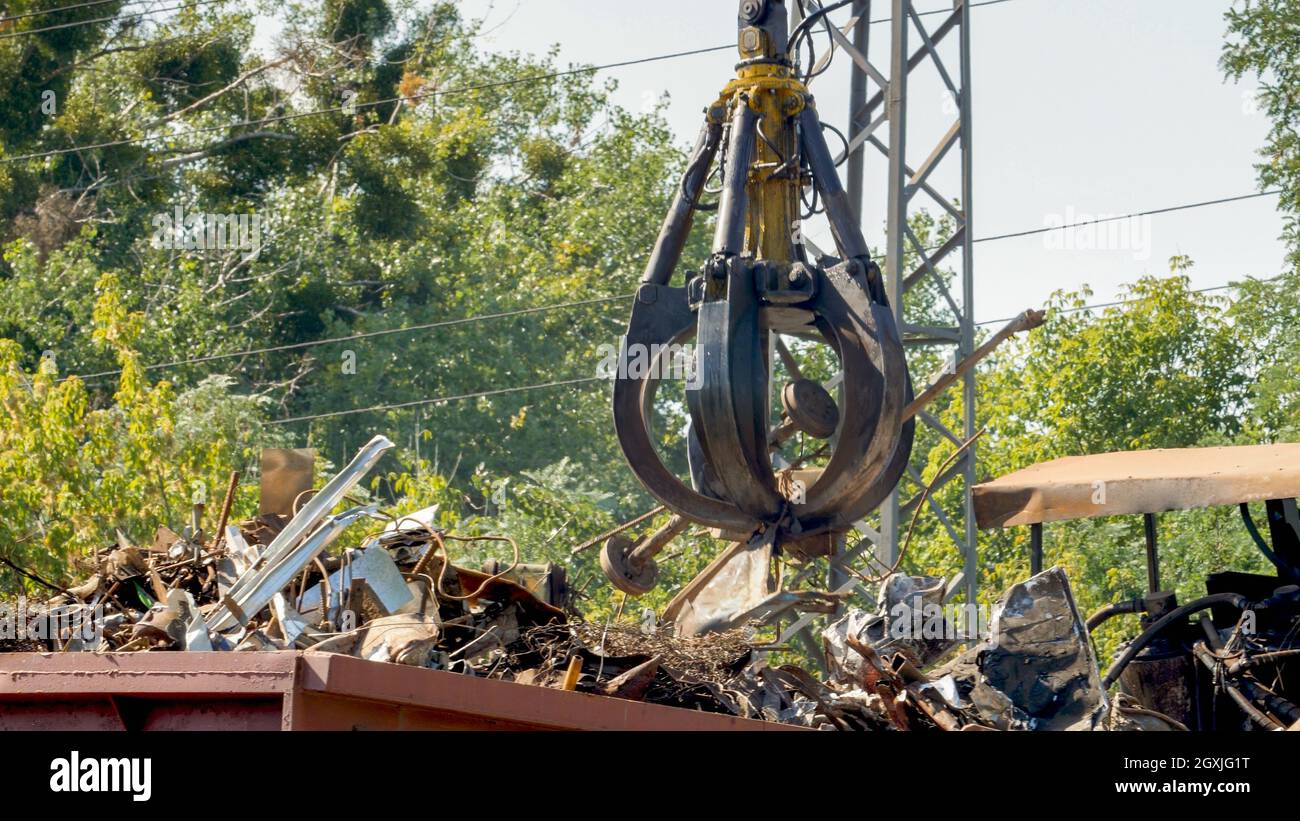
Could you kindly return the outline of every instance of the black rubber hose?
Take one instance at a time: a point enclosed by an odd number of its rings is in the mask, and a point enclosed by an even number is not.
[[[1239,506],[1240,513],[1244,524],[1256,546],[1278,571],[1280,576],[1284,576],[1293,582],[1300,581],[1300,571],[1283,560],[1273,552],[1260,533],[1250,513],[1248,503],[1242,502]]]
[[[1103,623],[1118,615],[1146,612],[1146,603],[1142,598],[1107,604],[1093,613],[1088,619],[1086,624],[1088,632],[1092,632]]]
[[[819,19],[853,2],[855,0],[841,0],[832,4],[818,9],[803,19],[790,34],[787,47],[788,51],[794,51],[798,40],[805,35],[811,38],[810,31]]]
[[[1171,611],[1153,623],[1133,641],[1108,672],[1102,683],[1103,690],[1109,690],[1131,661],[1152,641],[1162,632],[1171,625],[1198,611],[1205,610],[1217,604],[1228,604],[1239,610],[1249,609],[1251,601],[1237,593],[1217,593],[1194,600]]]

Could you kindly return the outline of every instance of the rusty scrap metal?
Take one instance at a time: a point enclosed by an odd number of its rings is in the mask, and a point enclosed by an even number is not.
[[[326,519],[326,515],[370,470],[383,454],[395,445],[385,437],[377,436],[364,446],[354,459],[299,511],[293,517],[266,549],[264,569],[255,572],[255,576],[242,576],[222,603],[227,612],[215,615],[212,627],[218,631],[233,626],[240,621],[232,608],[232,603],[244,613],[255,612],[266,606],[275,592],[279,591],[295,576],[348,525],[373,512],[373,508],[360,508]]]
[[[1011,336],[1039,327],[1045,322],[1045,312],[1029,309],[1010,321],[978,348],[969,355],[947,367],[931,378],[931,384],[917,396],[905,409],[903,415],[904,420],[912,418],[974,366],[984,359]]]
[[[602,570],[615,587],[627,594],[637,596],[647,593],[654,587],[657,580],[658,570],[654,557],[661,553],[675,538],[688,530],[692,523],[684,517],[674,514],[664,525],[635,543],[621,532],[609,538],[602,549],[599,558]]]
[[[1094,729],[1110,707],[1085,625],[1076,607],[1065,571],[1054,567],[1008,589],[993,608],[988,638],[956,659],[945,672],[955,675],[964,696],[999,729],[1039,730]]]
[[[1182,730],[1187,724],[1125,694],[1109,697],[1063,571],[1054,567],[1008,589],[994,610],[991,633],[959,656],[955,627],[943,613],[936,634],[902,632],[945,602],[952,583],[944,578],[890,574],[880,585],[877,613],[844,608],[848,587],[834,594],[778,590],[772,575],[779,528],[769,527],[727,548],[659,614],[647,610],[622,623],[622,607],[604,623],[588,622],[569,610],[561,566],[523,563],[520,546],[508,536],[455,534],[439,526],[436,508],[397,518],[342,549],[327,549],[351,522],[378,515],[370,506],[329,515],[391,444],[378,436],[293,517],[266,515],[220,528],[206,545],[197,531],[159,528],[150,547],[139,547],[123,534],[93,557],[88,580],[54,596],[49,603],[102,620],[93,640],[62,633],[36,643],[0,643],[0,650],[163,655],[160,651],[306,651],[310,657],[341,657],[456,673],[493,685],[509,682],[764,722],[841,730],[940,731],[1059,729]],[[1219,692],[1259,726],[1275,729],[1300,722],[1300,711],[1281,688],[1255,674],[1278,672],[1299,650],[1232,631],[1227,643],[1211,628],[1196,655],[1213,672]],[[838,613],[821,635],[825,680],[796,665],[777,665],[755,625],[792,606],[806,613]],[[514,556],[474,568],[458,565],[448,546],[487,540],[509,544]],[[1268,601],[1281,620],[1300,592],[1283,586]],[[672,521],[637,549],[671,540]]]
[[[260,465],[260,490],[259,513],[264,516],[272,515],[293,516],[296,512],[294,508],[296,500],[313,487],[316,449],[268,448],[262,451]]]
[[[219,547],[225,537],[226,529],[241,475],[239,471],[232,471],[229,478],[219,517],[218,523],[215,531],[214,548]]]
[[[571,550],[571,554],[576,555],[603,543],[610,538],[642,523],[664,512],[666,508],[661,505],[582,543]]]

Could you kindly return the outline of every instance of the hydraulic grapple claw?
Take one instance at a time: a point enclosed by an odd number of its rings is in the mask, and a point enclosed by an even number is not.
[[[739,534],[768,525],[805,543],[818,533],[845,531],[870,512],[895,488],[911,453],[914,425],[902,415],[913,395],[901,339],[880,278],[838,178],[811,96],[794,74],[787,53],[786,7],[782,0],[746,0],[741,5],[738,73],[713,106],[650,258],[630,318],[614,388],[614,419],[619,442],[632,469],[647,490],[682,519]],[[693,342],[694,368],[687,390],[690,485],[670,471],[656,450],[649,428],[663,368],[626,368],[633,351],[668,351]],[[839,362],[838,398],[818,383],[803,377],[787,347],[780,347],[791,377],[780,397],[785,419],[772,426],[771,353],[782,335],[827,345]],[[670,286],[714,161],[719,154],[722,183],[711,255],[686,287]],[[795,434],[829,442],[829,457],[811,485],[792,493],[774,465],[773,450]],[[811,261],[798,237],[802,188],[812,185],[825,204],[840,259]],[[630,593],[648,582],[627,563],[625,545],[607,545],[602,561]]]

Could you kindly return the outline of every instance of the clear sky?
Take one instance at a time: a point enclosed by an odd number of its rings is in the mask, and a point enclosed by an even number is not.
[[[971,11],[974,120],[975,236],[992,236],[1108,214],[1118,215],[1258,191],[1253,167],[1269,126],[1253,104],[1252,85],[1228,85],[1217,66],[1229,0],[1014,0]],[[1196,261],[1190,276],[1199,288],[1249,276],[1268,277],[1279,273],[1284,254],[1275,197],[1161,215],[1115,228],[1107,248],[1088,248],[1088,235],[1056,233],[976,245],[976,317],[981,320],[1000,319],[1041,303],[1052,291],[1090,285],[1098,302],[1115,298],[1123,284],[1146,273],[1165,274],[1169,256],[1183,253]],[[561,63],[601,64],[734,42],[736,0],[459,0],[466,16],[487,18],[486,50],[541,53],[558,44]],[[667,117],[684,147],[694,140],[703,108],[733,74],[734,53],[726,51],[601,72],[619,83],[617,102],[636,111],[668,94]],[[911,95],[912,164],[919,162],[952,119],[952,109],[933,70],[916,76]],[[841,53],[828,73],[812,85],[824,118],[844,128],[850,61]],[[870,161],[864,227],[871,245],[880,246],[883,233],[884,164]],[[955,152],[934,179],[942,191],[957,196]],[[887,25],[876,25],[872,61],[885,70]],[[875,0],[872,18],[888,17],[889,0]],[[917,0],[923,10],[950,7],[944,0]],[[825,229],[810,224],[807,235],[821,241]],[[932,27],[940,16],[922,18]]]

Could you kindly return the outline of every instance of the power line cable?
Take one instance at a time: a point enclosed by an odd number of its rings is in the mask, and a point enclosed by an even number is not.
[[[263,126],[331,113],[352,113],[358,110],[407,101],[467,93],[538,82],[570,76],[715,52],[734,48],[734,44],[728,44],[592,66],[588,66],[449,89],[441,89],[367,102],[355,102],[348,104],[232,123],[187,129],[166,134],[156,134],[115,140],[0,158],[0,164],[4,164],[61,155],[81,151],[120,146],[164,138],[173,138],[249,126]],[[225,0],[196,0],[196,2],[222,2]]]
[[[214,361],[286,351],[337,343],[455,326],[483,321],[521,316],[555,310],[629,300],[635,295],[624,295],[553,304],[490,314],[483,314],[453,319],[352,334],[328,338],[205,356],[148,365],[143,370],[155,370]],[[116,369],[86,374],[70,375],[64,379],[76,377],[85,380],[121,374],[121,369]]]
[[[460,318],[300,342],[178,360],[147,365],[144,370],[154,370],[297,349],[382,336],[420,331],[543,312],[633,299],[634,293],[540,306],[510,311],[476,315]],[[1276,191],[1222,198],[1156,209],[1123,216],[1084,221],[1065,225],[979,238],[972,242],[995,241],[1050,231],[1064,230],[1102,222],[1133,218],[1137,216],[1162,214],[1214,205],[1231,203],[1280,193]],[[63,378],[91,379],[121,374],[119,369],[71,375]],[[976,322],[977,327],[1011,320],[1007,319]],[[1088,307],[1109,307],[1109,305],[1085,306]]]
[[[1064,224],[976,238],[972,240],[972,244],[1016,238],[1047,233],[1092,225],[1163,214],[1278,195],[1283,192],[1279,189],[1189,203],[1122,215],[1101,217]],[[826,239],[829,235],[829,229],[816,234],[818,239]],[[939,244],[924,249],[930,252],[939,249],[943,244]]]
[[[217,2],[224,2],[228,0],[192,0],[182,4],[124,15],[113,15],[94,19],[68,22],[33,29],[17,30],[12,32],[0,33],[0,40],[15,38],[51,31],[77,27],[99,23],[145,17],[150,15],[164,12],[196,7]]]
[[[4,17],[0,17],[0,24],[36,16],[51,15],[82,8],[95,6],[122,1],[120,0],[88,0],[90,1],[56,8],[22,13]],[[124,7],[140,2],[147,2],[147,0],[125,0]]]
[[[942,14],[948,16],[956,10],[952,8],[941,8],[920,12],[916,12],[916,17],[923,17]],[[971,2],[968,4],[971,9],[975,8],[996,5],[1012,1],[1010,0],[983,0],[980,2]],[[870,21],[872,25],[888,22],[892,19],[891,16]]]
[[[1074,313],[1083,311],[1122,306],[1142,301],[1143,297],[1126,299],[1103,303],[1096,303],[1057,309],[1053,313],[1065,314]],[[1195,289],[1191,289],[1189,293],[1207,293],[1240,288],[1246,282],[1238,282]],[[1002,318],[974,323],[976,327],[1006,323],[1012,321],[1015,317]],[[1262,284],[1272,283],[1282,279],[1283,275],[1252,281]]]
[[[393,410],[481,398],[595,382],[609,381],[607,377],[595,376],[549,382],[531,385],[487,390],[463,394],[397,403],[383,404],[366,407],[272,420],[269,424],[285,424],[388,410]]]
[[[178,175],[184,173],[178,166],[148,173],[130,173],[103,177],[84,184],[56,189],[59,193],[70,194],[80,194],[85,192],[102,190],[132,183],[163,179],[173,179]],[[519,119],[509,119],[503,116],[491,120],[490,124],[499,128],[531,125],[530,121]],[[585,142],[579,148],[588,147]],[[138,169],[144,165],[137,165]]]
[[[603,381],[609,381],[606,377],[595,376],[513,387],[485,390],[476,392],[397,403],[392,403],[272,420],[268,424],[280,425],[356,414],[408,408],[524,392]],[[1141,301],[1141,297],[1126,300],[1060,309],[1057,313],[1072,313],[1084,310],[1122,305]],[[1198,289],[1193,289],[1190,293],[1204,293],[1240,287],[1241,282]],[[976,323],[982,325],[1008,322],[1009,318]],[[1277,281],[1281,276],[1258,281],[1264,283]]]
[[[1049,226],[1041,228],[984,237],[973,239],[973,243],[985,242],[1030,236],[1054,231],[1162,214],[1277,195],[1282,194],[1281,190],[1271,190],[1262,192],[1222,198],[1139,212],[1124,215],[1101,217],[1058,226]]]

